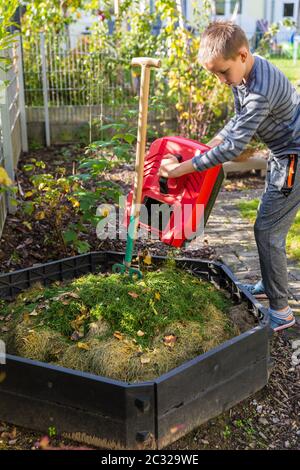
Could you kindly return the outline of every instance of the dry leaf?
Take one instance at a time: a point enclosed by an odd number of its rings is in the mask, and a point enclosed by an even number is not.
[[[47,449],[47,448],[49,445],[50,441],[48,436],[45,436],[39,441],[38,446],[40,449]]]
[[[88,344],[82,342],[78,342],[77,345],[78,348],[81,349],[88,350],[90,349],[88,345]]]
[[[4,325],[1,329],[2,332],[8,332],[9,330],[9,328],[5,326]]]
[[[129,295],[134,298],[140,297],[139,296],[137,293],[133,292],[128,292],[128,296]]]
[[[76,331],[74,331],[71,336],[70,339],[73,341],[78,341],[79,338],[80,340],[80,336],[78,332]]]
[[[30,314],[29,312],[29,316],[38,316],[39,312],[35,311],[37,310],[35,308]]]
[[[9,435],[10,439],[16,439],[17,435],[17,429],[14,427],[12,431],[11,431]]]
[[[166,336],[165,336],[163,340],[165,345],[170,346],[168,347],[173,347],[175,344],[177,340],[177,337],[173,335],[168,335]]]
[[[141,364],[146,364],[150,363],[150,358],[144,357],[142,357],[140,358]]]
[[[155,295],[155,299],[160,300],[161,297],[159,292],[156,292]]]
[[[66,297],[70,297],[72,298],[79,299],[80,297],[79,295],[73,292],[65,292],[54,298],[52,300],[56,301],[60,301]],[[63,304],[66,305],[69,303],[66,301],[62,301]]]
[[[30,321],[29,315],[26,311],[23,315],[23,320],[25,323]]]
[[[37,220],[41,220],[45,219],[46,215],[45,217],[45,212],[43,211],[39,211],[41,212],[36,213],[35,218]]]
[[[6,318],[4,316],[0,316],[0,321],[2,321]]]
[[[137,336],[141,337],[145,335],[146,334],[142,331],[140,329],[137,333]]]
[[[6,376],[6,372],[2,371],[0,373],[0,383],[1,383],[5,380]]]
[[[123,339],[123,337],[122,333],[118,332],[120,331],[115,331],[113,335],[116,339],[121,340]]]
[[[151,265],[152,263],[152,258],[149,254],[145,256],[143,260],[144,264]]]

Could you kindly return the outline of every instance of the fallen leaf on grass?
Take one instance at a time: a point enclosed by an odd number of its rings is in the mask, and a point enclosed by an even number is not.
[[[144,357],[142,357],[140,358],[141,364],[146,364],[150,363],[150,358]]]
[[[39,314],[40,313],[35,310],[37,309],[34,309],[30,314],[29,312],[29,316],[38,316]]]
[[[121,340],[123,339],[123,337],[122,333],[118,332],[120,331],[115,331],[113,335],[116,339]]]
[[[139,296],[137,293],[133,292],[128,292],[128,296],[129,295],[134,298],[140,297]]]
[[[146,255],[143,260],[144,264],[151,265],[152,263],[152,259],[150,255]]]
[[[73,341],[78,341],[79,338],[80,340],[80,336],[78,332],[76,331],[74,331],[71,336],[70,339]]]
[[[77,345],[78,348],[81,349],[85,350],[89,350],[90,348],[88,345],[88,344],[82,342],[78,342]]]
[[[168,335],[163,338],[163,340],[164,344],[170,347],[174,347],[175,344],[177,340],[177,337],[173,335]]]
[[[65,292],[56,297],[52,297],[54,298],[51,300],[58,301],[62,301],[63,304],[66,305],[68,304],[68,301],[64,300],[63,299],[67,297],[75,298],[76,299],[80,299],[80,296],[77,294],[73,292]]]
[[[146,334],[142,331],[140,329],[137,333],[137,336],[141,337],[145,335]]]

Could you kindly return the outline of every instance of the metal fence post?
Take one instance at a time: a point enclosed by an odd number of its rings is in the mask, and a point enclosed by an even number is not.
[[[41,54],[42,72],[43,99],[44,103],[45,130],[46,138],[46,146],[50,148],[50,125],[49,120],[48,97],[48,85],[47,80],[46,61],[45,38],[45,37],[44,33],[40,33],[40,50]]]
[[[294,36],[294,40],[293,57],[293,64],[296,65],[298,57],[298,50],[300,39],[300,34],[299,36],[298,34]]]
[[[21,127],[21,132],[22,148],[23,152],[28,152],[28,147],[27,126],[26,118],[25,101],[24,83],[23,68],[23,59],[22,54],[23,54],[21,45],[22,43],[22,38],[20,34],[18,37],[17,49],[18,73],[19,95],[20,121]]]
[[[11,135],[11,118],[10,113],[8,92],[8,88],[7,86],[3,89],[2,100],[0,104],[1,118],[2,133],[3,143],[3,159],[4,167],[13,182],[15,178],[14,163],[14,155],[12,142]],[[17,209],[11,204],[9,197],[5,197],[6,201],[6,205],[9,212],[12,213]],[[6,217],[6,213],[1,215]],[[2,210],[3,212],[3,205]]]

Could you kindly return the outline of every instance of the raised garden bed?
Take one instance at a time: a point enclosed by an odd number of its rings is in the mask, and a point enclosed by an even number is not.
[[[46,431],[53,426],[56,432],[77,440],[100,446],[128,448],[160,448],[175,440],[197,426],[231,407],[266,385],[268,378],[269,356],[269,329],[266,311],[247,292],[240,288],[236,279],[227,267],[218,263],[181,258],[176,260],[177,266],[186,269],[198,277],[227,290],[237,303],[245,301],[249,308],[249,314],[258,319],[256,326],[153,380],[137,383],[127,383],[11,355],[7,355],[6,365],[1,365],[0,402],[0,419],[36,430]],[[113,264],[122,261],[124,254],[112,252],[96,252],[6,274],[0,276],[0,298],[12,299],[20,292],[39,282],[48,285],[52,282],[75,278],[87,273],[110,272]],[[158,267],[165,262],[165,257],[153,257],[152,261]]]

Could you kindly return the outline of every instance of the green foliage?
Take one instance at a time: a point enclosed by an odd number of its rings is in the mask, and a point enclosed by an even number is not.
[[[137,107],[136,97],[139,89],[140,69],[131,67],[131,59],[135,56],[147,56],[160,57],[162,61],[162,68],[153,72],[150,95],[153,99],[151,110],[155,117],[164,124],[168,110],[173,110],[177,118],[179,133],[192,138],[208,140],[223,124],[233,109],[229,88],[219,84],[213,76],[205,71],[198,62],[197,57],[200,40],[199,36],[209,19],[209,2],[205,0],[200,9],[194,1],[194,15],[196,22],[193,29],[186,23],[183,27],[176,0],[157,0],[155,4],[155,13],[151,14],[148,5],[141,14],[138,0],[129,0],[122,3],[113,33],[109,35],[108,22],[112,15],[111,1],[105,1],[102,5],[102,12],[90,29],[90,35],[79,38],[76,47],[71,49],[68,44],[67,35],[59,37],[52,34],[46,37],[46,42],[53,51],[51,56],[52,64],[49,74],[49,88],[57,88],[55,71],[60,70],[60,87],[64,92],[49,93],[50,104],[57,103],[78,105],[97,104],[102,103],[103,111],[99,120],[99,127],[110,123],[107,117],[113,115],[116,122],[121,121],[122,109]],[[32,73],[25,73],[26,89],[42,89],[39,80],[40,60],[35,54],[37,39],[35,31],[39,28],[31,28],[32,21],[24,22],[23,28],[27,33],[24,43],[25,57],[25,69]],[[61,17],[61,25],[50,32],[65,31],[65,17],[61,14],[56,17],[52,11],[58,9],[56,1],[46,13],[54,15],[54,26]],[[159,17],[166,23],[158,36],[152,34],[152,28]],[[32,105],[42,105],[42,93],[38,95],[27,95]],[[130,145],[132,137],[121,131],[122,136]],[[41,26],[41,9],[37,14],[36,20]],[[123,149],[115,146],[116,151],[124,158]],[[81,7],[88,9],[92,5],[81,2]],[[168,131],[160,129],[160,135]],[[31,20],[35,13],[31,10]],[[47,5],[47,0],[41,4]],[[69,14],[68,21],[73,16]]]
[[[11,0],[9,2],[2,0],[0,2],[0,70],[6,71],[10,68],[11,64],[11,59],[7,54],[14,42],[17,34],[11,34],[8,29],[10,27],[14,25],[12,18],[19,4],[18,0]]]
[[[274,52],[275,38],[281,27],[281,26],[290,27],[294,26],[294,21],[289,18],[285,18],[282,22],[272,23],[267,30],[260,41],[256,53],[257,53],[269,59],[275,51],[276,54],[276,49]]]
[[[113,165],[110,160],[102,158],[95,158],[83,159],[81,165],[86,172],[70,176],[65,176],[65,167],[58,168],[56,177],[48,173],[39,173],[38,169],[47,169],[44,162],[33,159],[22,168],[28,173],[33,188],[26,192],[22,204],[22,208],[29,224],[32,219],[40,221],[46,220],[51,223],[57,242],[67,254],[67,246],[71,246],[77,253],[84,253],[90,250],[89,242],[81,240],[80,235],[87,232],[87,226],[95,227],[104,216],[97,216],[96,211],[99,204],[109,201],[117,202],[120,195],[120,187],[113,182],[97,181],[103,172]]]

